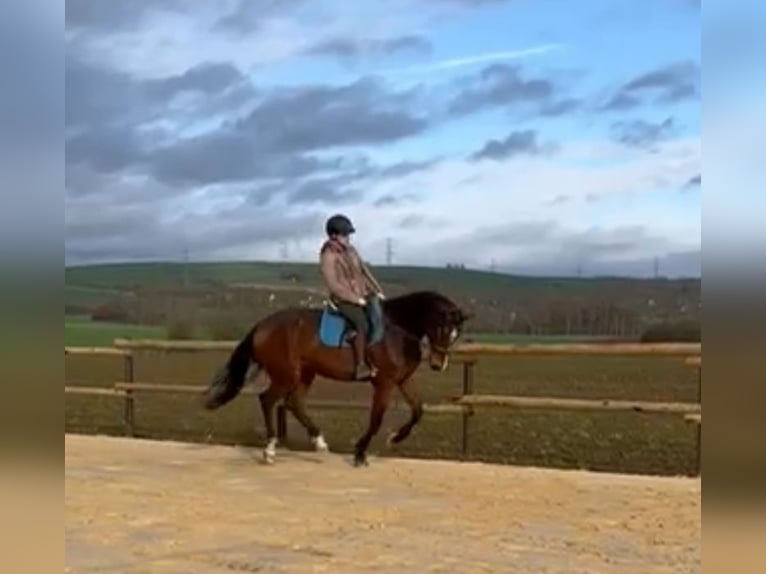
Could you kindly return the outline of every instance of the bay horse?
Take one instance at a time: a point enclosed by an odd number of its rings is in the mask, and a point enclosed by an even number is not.
[[[274,463],[277,439],[273,417],[274,406],[281,400],[307,432],[316,450],[324,453],[329,449],[319,428],[306,412],[304,400],[316,375],[339,381],[355,382],[355,365],[347,337],[350,324],[327,304],[324,308],[306,308],[290,307],[274,312],[253,325],[231,354],[228,361],[213,379],[204,394],[203,405],[209,410],[217,409],[236,397],[244,385],[251,366],[255,366],[255,373],[265,372],[270,380],[269,386],[259,394],[259,398],[267,435],[267,444],[263,452],[264,462]],[[427,339],[430,349],[429,363],[432,370],[443,371],[447,368],[449,354],[469,316],[448,297],[433,291],[417,291],[390,299],[376,300],[383,320],[370,336],[369,355],[376,370],[370,380],[373,389],[368,428],[355,444],[354,466],[368,465],[366,452],[370,442],[379,430],[393,390],[398,388],[411,410],[409,419],[389,439],[389,444],[396,444],[406,439],[423,414],[422,402],[411,382],[411,377],[423,359],[422,341]]]

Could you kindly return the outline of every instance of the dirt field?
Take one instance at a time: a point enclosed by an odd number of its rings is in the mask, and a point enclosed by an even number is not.
[[[687,573],[700,571],[700,479],[630,476],[465,463],[373,458],[369,468],[353,469],[344,456],[279,451],[276,466],[264,466],[255,461],[259,451],[229,447],[66,435],[66,571],[72,573],[171,573],[230,574],[238,572],[387,572],[408,573],[447,572],[567,573]]]

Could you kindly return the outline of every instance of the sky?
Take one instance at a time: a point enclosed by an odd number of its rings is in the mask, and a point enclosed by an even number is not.
[[[68,264],[113,261],[182,260],[317,260],[327,216],[345,212],[358,228],[353,240],[371,265],[386,264],[388,238],[395,264],[444,266],[449,263],[521,273],[652,276],[657,263],[662,276],[701,275],[701,9],[696,0],[578,0],[576,10],[566,0],[281,0],[129,1],[68,0],[66,7],[66,98],[65,257]]]

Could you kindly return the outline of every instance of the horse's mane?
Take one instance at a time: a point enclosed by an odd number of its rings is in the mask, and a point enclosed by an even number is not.
[[[400,309],[407,308],[416,311],[423,308],[424,305],[429,305],[434,303],[438,303],[451,305],[452,303],[447,297],[433,290],[420,290],[407,293],[383,300],[383,308]]]
[[[384,300],[382,304],[384,315],[394,323],[400,326],[413,335],[420,336],[425,334],[428,321],[432,318],[432,313],[435,307],[451,308],[455,306],[451,300],[438,292],[428,290],[422,290],[408,293]]]

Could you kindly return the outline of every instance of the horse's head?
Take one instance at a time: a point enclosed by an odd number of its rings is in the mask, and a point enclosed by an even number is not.
[[[425,327],[425,335],[428,340],[430,348],[429,363],[432,370],[443,371],[447,368],[451,350],[461,334],[464,323],[470,318],[465,312],[447,297],[434,293],[427,303],[427,313]]]
[[[441,371],[447,368],[450,350],[459,337],[464,323],[470,316],[463,312],[453,301],[441,294],[431,291],[420,291],[385,300],[383,306],[387,316],[396,324],[414,337],[427,339],[430,347],[430,365],[432,369]]]

